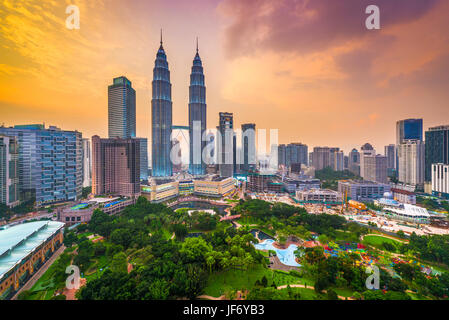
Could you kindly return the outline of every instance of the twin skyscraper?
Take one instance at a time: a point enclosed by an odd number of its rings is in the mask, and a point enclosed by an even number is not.
[[[170,154],[172,147],[172,142],[171,140],[173,111],[171,93],[170,73],[166,54],[163,46],[162,35],[159,49],[156,55],[155,66],[153,70],[152,95],[151,109],[152,117],[152,177],[167,177],[172,176],[173,172]],[[193,161],[194,154],[193,145],[193,132],[194,122],[201,122],[201,135],[206,131],[206,93],[205,80],[202,63],[199,53],[197,39],[197,46],[190,77],[189,98],[189,130],[190,158],[189,173],[196,175],[202,175],[206,173],[206,166],[200,154],[200,161]],[[201,150],[203,150],[206,142],[201,141]]]
[[[173,175],[173,163],[171,159],[172,142],[171,138],[173,125],[172,87],[170,80],[170,72],[161,34],[160,46],[157,52],[153,73],[151,106],[152,128],[152,177],[169,177]],[[189,114],[190,158],[189,173],[193,175],[204,175],[206,171],[206,166],[201,154],[207,142],[201,141],[201,150],[199,155],[194,155],[193,131],[200,123],[201,137],[206,130],[206,95],[205,80],[202,63],[199,53],[197,38],[196,54],[194,58],[190,77],[189,98]],[[114,83],[108,88],[109,138],[136,138],[136,95],[130,81],[124,77],[114,78]]]

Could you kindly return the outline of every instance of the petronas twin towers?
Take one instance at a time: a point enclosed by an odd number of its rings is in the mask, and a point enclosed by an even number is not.
[[[170,155],[172,143],[171,141],[172,127],[172,104],[171,91],[170,72],[168,66],[167,57],[164,50],[161,33],[161,38],[160,47],[156,55],[155,66],[153,70],[152,95],[152,176],[157,177],[171,177],[173,173]],[[197,152],[193,152],[193,130],[194,126],[200,124],[202,135],[206,129],[206,92],[202,62],[198,50],[198,43],[190,77],[189,98],[189,125],[190,161],[189,172],[194,175],[200,175],[205,174],[205,165],[201,155]],[[205,142],[201,140],[201,150],[204,150]]]

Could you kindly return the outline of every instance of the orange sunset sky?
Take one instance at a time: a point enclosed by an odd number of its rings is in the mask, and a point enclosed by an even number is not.
[[[279,129],[279,143],[300,142],[308,144],[310,152],[314,146],[334,146],[343,148],[347,152],[369,141],[382,154],[384,145],[395,142],[395,122],[401,118],[424,117],[424,127],[449,124],[449,0],[349,0],[345,1],[325,0],[190,0],[186,1],[164,0],[0,0],[0,124],[44,123],[82,132],[84,137],[107,136],[107,86],[112,83],[112,78],[123,75],[131,79],[137,95],[137,136],[150,138],[151,80],[156,52],[159,46],[159,29],[163,29],[164,44],[171,73],[174,124],[187,125],[189,74],[195,52],[195,38],[199,36],[199,48],[205,71],[207,91],[208,127],[213,129],[218,123],[218,111],[234,112],[235,126],[254,121],[258,128]],[[380,7],[381,30],[366,30],[365,25],[365,9],[371,3]],[[68,30],[65,26],[66,8],[70,3],[80,7],[80,30]]]

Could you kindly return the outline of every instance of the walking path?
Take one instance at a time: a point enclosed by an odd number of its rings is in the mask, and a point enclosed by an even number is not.
[[[383,234],[365,234],[367,235],[362,235],[361,240],[365,239],[364,238],[364,237],[369,236],[375,236],[387,238],[403,243],[408,243],[408,241],[406,240],[401,239],[391,236]]]
[[[59,256],[63,253],[66,248],[63,244],[51,257],[27,282],[12,298],[12,300],[16,300],[18,295],[22,292],[22,291],[31,289],[33,286],[39,279],[48,269]]]
[[[314,287],[312,286],[306,286],[302,284],[291,284],[289,285],[284,285],[277,287],[278,290],[285,289],[289,286],[292,288],[304,288],[314,290]],[[207,295],[203,295],[196,297],[199,299],[218,300],[226,300],[225,294],[218,297],[215,297]],[[344,300],[348,299],[349,300],[354,300],[354,298],[350,297],[338,296],[339,299]]]

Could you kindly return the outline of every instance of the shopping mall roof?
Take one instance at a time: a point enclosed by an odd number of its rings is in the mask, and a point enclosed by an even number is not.
[[[387,210],[398,214],[407,216],[412,217],[424,217],[429,218],[430,216],[427,210],[427,209],[417,206],[409,204],[403,204],[403,207],[399,208],[388,208]]]
[[[9,227],[5,227],[0,230],[0,279],[17,264],[19,263],[38,247],[47,241],[51,236],[59,231],[64,225],[64,223],[55,221],[50,221],[41,221],[25,223]]]

